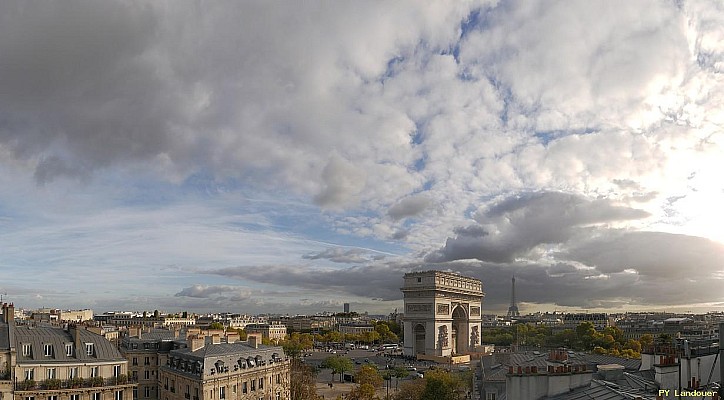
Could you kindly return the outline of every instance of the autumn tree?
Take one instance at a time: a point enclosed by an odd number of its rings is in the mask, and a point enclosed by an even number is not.
[[[314,372],[314,368],[304,365],[299,359],[292,359],[290,367],[290,386],[291,400],[315,400],[322,398],[316,394],[316,381]]]
[[[378,370],[374,366],[370,365],[363,365],[360,369],[355,375],[355,379],[356,383],[360,384],[369,384],[376,388],[382,384],[382,378]]]
[[[394,400],[419,400],[421,399],[426,388],[426,384],[427,384],[425,379],[417,379],[409,381],[403,382],[400,386],[398,391],[392,396]]]
[[[298,359],[303,351],[311,349],[313,346],[313,336],[310,334],[303,334],[296,332],[294,332],[285,339],[280,342],[280,346],[281,345],[286,355],[294,359]]]

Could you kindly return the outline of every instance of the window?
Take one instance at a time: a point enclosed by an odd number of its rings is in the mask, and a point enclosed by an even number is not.
[[[144,397],[147,398],[151,397],[151,388],[147,386],[145,387],[144,388]]]
[[[68,370],[68,378],[71,379],[77,378],[79,376],[78,373],[78,367],[70,367]]]
[[[97,366],[92,366],[94,367],[90,367],[90,376],[91,378],[98,377],[99,375],[99,367]]]
[[[35,400],[35,397],[33,396],[27,396],[23,399],[28,400]]]
[[[136,387],[135,386],[132,390],[132,392],[133,400],[137,400],[138,398],[138,388]]]
[[[94,354],[94,344],[92,343],[85,343],[86,355],[91,356],[95,355]]]
[[[251,391],[255,391],[256,389],[256,381],[257,380],[253,379],[251,381]]]
[[[486,400],[496,400],[496,393],[486,393]]]
[[[137,366],[138,364],[138,359],[137,357],[133,357],[132,360],[132,364],[133,366]]]
[[[258,385],[260,390],[263,389],[264,385],[264,378],[259,378],[259,385]]]
[[[144,370],[144,379],[148,380],[149,378],[150,380],[150,371],[146,370],[145,372]]]
[[[34,369],[32,368],[29,368],[25,369],[25,380],[34,380]]]
[[[73,347],[74,347],[72,343],[66,343],[64,347],[65,347],[65,355],[70,357],[73,356]]]
[[[31,356],[31,344],[22,344],[22,355],[27,357]]]
[[[219,389],[219,398],[220,400],[224,400],[225,398],[226,387],[225,386],[221,386]]]
[[[53,349],[52,344],[44,344],[43,346],[44,352],[44,356],[47,357],[51,357],[53,354]]]
[[[92,394],[92,400],[101,400],[102,398],[102,397],[100,392],[96,392]]]
[[[121,373],[121,366],[119,365],[114,365],[113,368],[113,377],[118,377]]]
[[[114,400],[123,400],[123,390],[119,390],[114,392]]]
[[[150,359],[149,357],[145,357],[144,364],[145,365],[150,365]]]
[[[70,400],[80,400],[80,395],[78,394],[71,394],[69,397]]]
[[[276,400],[281,400],[281,394],[282,393],[278,392],[276,394]]]
[[[246,394],[248,391],[247,383],[246,381],[242,383],[242,394]]]
[[[281,374],[277,374],[276,378],[276,382],[277,384],[281,384]]]
[[[58,396],[56,395],[50,395],[52,396],[47,396],[47,400],[57,400],[58,398]]]
[[[46,378],[49,379],[55,379],[56,377],[56,369],[54,368],[47,368],[46,371]]]
[[[138,379],[138,371],[131,371],[131,376],[134,381]]]

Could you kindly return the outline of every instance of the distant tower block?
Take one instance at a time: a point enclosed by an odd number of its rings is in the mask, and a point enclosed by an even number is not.
[[[344,313],[348,314],[349,312],[350,314],[350,304],[348,303],[343,303],[343,307]]]
[[[519,317],[520,317],[520,314],[517,306],[515,294],[515,278],[513,275],[512,280],[512,285],[511,300],[510,305],[508,309],[507,316],[508,318]]]
[[[478,279],[466,277],[452,273],[437,271],[424,271],[405,274],[403,287],[404,305],[403,327],[404,331],[404,355],[415,356],[420,354],[436,356],[447,356],[469,352],[480,344],[481,324],[481,309],[483,297],[482,282]]]

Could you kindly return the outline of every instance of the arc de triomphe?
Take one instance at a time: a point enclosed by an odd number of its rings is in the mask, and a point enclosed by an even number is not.
[[[466,277],[453,273],[437,271],[405,273],[403,286],[404,306],[403,328],[404,332],[404,354],[411,356],[419,354],[441,356],[464,354],[473,350],[480,342],[482,300],[484,296],[482,289],[482,282],[478,279]]]

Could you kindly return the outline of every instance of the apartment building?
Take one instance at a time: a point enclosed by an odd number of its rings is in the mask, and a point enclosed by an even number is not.
[[[206,337],[192,337],[187,340],[188,347],[171,350],[167,364],[160,367],[159,400],[286,400],[290,398],[289,385],[289,362],[286,358],[281,347],[260,345],[261,335],[249,335],[249,342],[221,342],[220,336]]]
[[[136,385],[128,376],[127,362],[117,349],[103,337],[71,324],[65,328],[39,325],[16,325],[14,319],[14,308],[12,304],[2,304],[3,318],[0,324],[0,362],[4,368],[0,383],[0,394],[3,400],[14,398],[14,400],[132,400]]]
[[[275,341],[277,341],[285,338],[287,334],[287,328],[285,325],[278,322],[274,322],[266,324],[250,324],[245,327],[246,334],[252,334],[256,333],[261,334],[263,338],[269,339]]]

